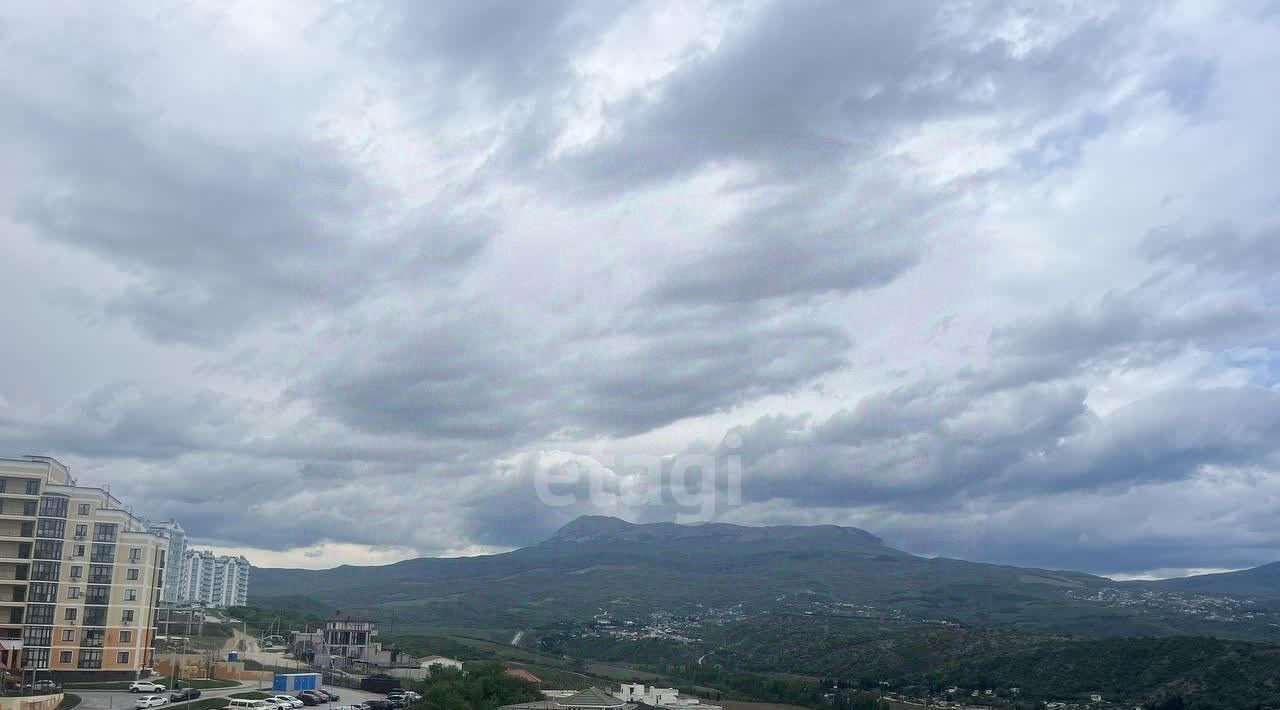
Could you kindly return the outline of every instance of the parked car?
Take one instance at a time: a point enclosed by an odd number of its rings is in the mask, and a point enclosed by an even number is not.
[[[291,704],[286,703],[274,697],[269,697],[261,699],[261,701],[265,707],[274,710],[291,710]]]
[[[326,696],[330,702],[336,702],[340,700],[340,695],[336,693],[326,689],[319,689],[318,692]]]
[[[132,693],[142,692],[147,693],[162,693],[166,691],[166,686],[149,681],[135,681],[130,684],[128,690]]]
[[[24,686],[27,689],[31,690],[34,693],[57,691],[58,685],[55,681],[48,679],[40,679],[42,680],[37,680]]]
[[[144,695],[137,698],[134,707],[140,710],[155,707],[161,706],[167,703],[167,699],[163,696],[159,695]]]
[[[420,694],[414,691],[407,691],[404,691],[405,698],[411,703],[419,700],[423,697]]]
[[[387,700],[382,700],[374,699],[363,702],[362,705],[366,710],[395,710],[396,705],[392,702]]]
[[[299,692],[295,697],[307,706],[313,706],[323,704],[327,702],[327,698],[316,691],[312,690],[305,690]]]
[[[282,707],[291,708],[300,708],[304,706],[304,702],[292,696],[286,695],[277,695],[273,698],[282,704]]]
[[[177,702],[198,699],[201,695],[201,690],[194,688],[188,687],[178,689],[172,692],[169,697],[170,702]]]

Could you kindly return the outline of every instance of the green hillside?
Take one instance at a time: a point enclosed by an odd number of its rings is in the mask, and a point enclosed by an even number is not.
[[[832,526],[747,527],[730,525],[633,525],[617,519],[587,517],[573,522],[545,543],[498,555],[449,559],[421,558],[383,566],[345,566],[327,570],[255,569],[250,603],[296,609],[361,608],[406,630],[448,627],[520,629],[587,620],[604,609],[636,621],[658,612],[680,613],[741,605],[750,612],[787,611],[1006,627],[1028,631],[1080,635],[1163,635],[1200,632],[1249,639],[1280,638],[1269,609],[1253,615],[1196,614],[1195,604],[1176,598],[1109,602],[1106,594],[1129,587],[1092,575],[914,556],[887,546],[866,531]]]

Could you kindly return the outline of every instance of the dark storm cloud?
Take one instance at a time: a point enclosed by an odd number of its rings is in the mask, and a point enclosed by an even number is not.
[[[751,20],[748,27],[731,34],[716,51],[685,63],[653,97],[615,108],[619,129],[585,158],[592,180],[618,186],[665,180],[708,164],[741,162],[796,177],[826,173],[844,161],[868,155],[886,135],[923,122],[1002,108],[1036,107],[1042,111],[1092,86],[1108,69],[1104,60],[1122,25],[1118,17],[1074,20],[1067,36],[1020,57],[1007,40],[989,31],[1018,13],[1012,7],[980,3],[959,7],[923,2],[854,5],[838,2],[773,2]],[[1055,8],[1047,6],[1028,15],[1033,26],[1067,19]]]
[[[5,450],[52,451],[90,458],[174,459],[190,451],[224,447],[244,433],[237,424],[238,409],[213,392],[186,393],[181,397],[160,394],[130,383],[117,383],[100,388],[82,398],[64,404],[43,417],[21,416],[11,410],[0,414],[0,442]]]
[[[475,255],[491,238],[493,228],[484,217],[451,207],[400,209],[396,195],[370,182],[351,156],[334,143],[301,135],[276,135],[241,141],[213,136],[177,122],[127,72],[106,83],[83,69],[54,65],[50,72],[63,81],[59,92],[20,88],[0,106],[0,128],[19,139],[15,165],[29,167],[27,196],[19,202],[16,217],[43,237],[89,251],[120,267],[133,283],[105,303],[106,313],[128,319],[157,340],[214,346],[245,329],[277,318],[333,311],[368,296],[371,289],[447,273]],[[82,111],[79,101],[94,106]]]
[[[1228,293],[1201,295],[1200,285],[1188,281],[1158,277],[1135,288],[1105,294],[1092,303],[1074,305],[1007,323],[993,330],[990,339],[996,365],[985,372],[969,372],[975,391],[1003,389],[1025,383],[1049,381],[1076,375],[1091,368],[1105,369],[1119,365],[1137,367],[1165,361],[1192,348],[1248,345],[1274,336],[1280,323],[1275,311],[1253,293],[1246,296]]]
[[[299,386],[295,394],[311,398],[352,426],[368,431],[473,440],[498,445],[518,444],[565,429],[592,434],[625,435],[640,433],[689,417],[721,411],[765,395],[789,391],[843,366],[849,342],[841,331],[788,318],[772,320],[736,309],[682,310],[656,314],[641,312],[609,331],[588,336],[524,333],[500,314],[458,305],[451,318],[409,332],[377,339],[358,357]]]
[[[826,217],[823,213],[836,196],[828,185],[764,199],[726,227],[725,241],[671,270],[652,296],[658,303],[747,303],[777,298],[796,298],[877,288],[888,284],[918,262],[931,229],[927,218],[944,196],[936,191],[927,195],[910,194],[893,184],[876,184],[858,192],[856,206]]]
[[[744,439],[745,497],[749,500],[785,499],[806,506],[887,505],[899,510],[943,510],[969,499],[1018,501],[1045,495],[1120,490],[1146,483],[1185,480],[1206,466],[1234,466],[1280,462],[1280,395],[1260,388],[1173,392],[1138,401],[1106,416],[1091,414],[1083,402],[1083,389],[1036,387],[983,399],[946,402],[924,421],[891,428],[868,410],[841,413],[809,429],[796,422],[783,431],[762,431],[759,425],[739,430]]]

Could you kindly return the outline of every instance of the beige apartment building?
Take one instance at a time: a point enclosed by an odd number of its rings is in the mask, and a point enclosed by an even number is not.
[[[48,669],[52,676],[66,681],[135,679],[143,668],[151,668],[155,635],[155,611],[162,589],[167,539],[146,529],[145,521],[135,516],[105,490],[77,485],[67,468],[52,458],[31,456],[19,458],[0,458],[0,670]]]

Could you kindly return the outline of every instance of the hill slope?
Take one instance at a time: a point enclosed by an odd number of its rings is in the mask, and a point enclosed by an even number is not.
[[[1079,597],[1114,583],[1092,575],[920,557],[884,545],[879,538],[863,530],[833,526],[750,527],[724,524],[680,525],[669,523],[637,525],[613,518],[589,517],[577,519],[541,544],[498,555],[454,559],[421,558],[383,566],[345,566],[327,570],[257,569],[250,603],[269,605],[272,597],[304,594],[334,608],[362,608],[383,616],[393,614],[403,627],[525,627],[588,619],[604,608],[625,616],[745,605],[751,609],[785,609],[826,613],[855,608],[861,614],[874,617],[944,621],[1076,633],[1104,628],[1109,634],[1164,633],[1172,630],[1161,617],[1079,601]]]
[[[1151,587],[1165,590],[1215,594],[1225,594],[1266,598],[1280,598],[1280,562],[1276,562],[1254,568],[1224,573],[1209,574],[1162,580],[1150,583]]]

